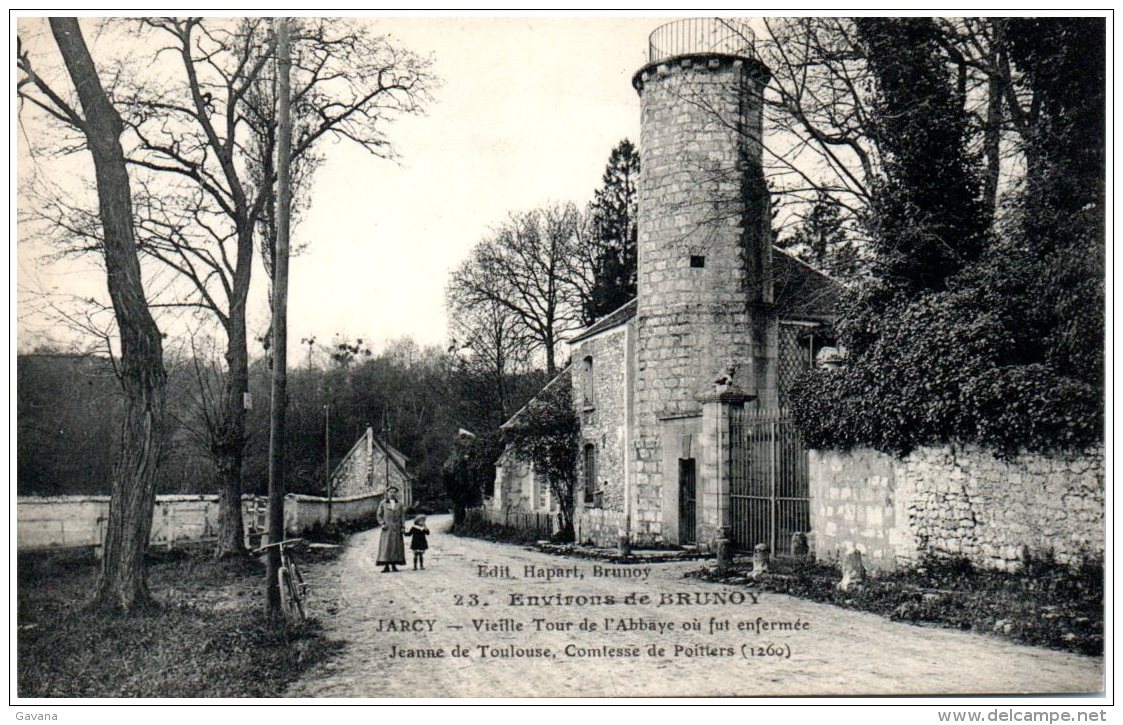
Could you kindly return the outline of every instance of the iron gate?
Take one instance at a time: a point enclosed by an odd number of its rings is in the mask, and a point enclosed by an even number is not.
[[[759,543],[765,543],[775,555],[790,554],[792,533],[810,531],[810,517],[807,454],[791,419],[781,411],[740,411],[733,409],[730,422],[731,463],[730,478],[732,533],[735,548],[750,551]]]

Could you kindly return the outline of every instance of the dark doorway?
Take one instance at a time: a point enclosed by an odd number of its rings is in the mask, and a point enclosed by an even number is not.
[[[679,544],[685,544],[696,543],[697,518],[696,473],[694,458],[688,459],[679,459]]]

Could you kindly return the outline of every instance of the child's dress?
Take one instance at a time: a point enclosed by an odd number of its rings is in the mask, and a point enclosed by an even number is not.
[[[411,550],[416,551],[424,551],[428,549],[427,540],[427,535],[430,533],[427,527],[420,527],[413,525],[407,530],[405,535],[411,537]]]

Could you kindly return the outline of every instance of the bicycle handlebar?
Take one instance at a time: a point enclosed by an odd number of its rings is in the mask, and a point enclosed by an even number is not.
[[[297,538],[293,539],[287,539],[274,543],[262,546],[252,551],[250,555],[257,555],[264,552],[268,549],[275,547],[279,547],[294,546],[305,542],[304,538]]]

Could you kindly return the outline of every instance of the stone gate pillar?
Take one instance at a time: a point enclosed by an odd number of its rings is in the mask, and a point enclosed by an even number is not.
[[[702,458],[698,472],[701,515],[699,525],[698,540],[712,545],[719,538],[729,539],[732,527],[730,493],[732,453],[731,436],[731,419],[739,413],[743,413],[745,404],[756,398],[737,388],[729,386],[715,390],[713,393],[697,396],[702,406],[702,421],[701,442]]]

